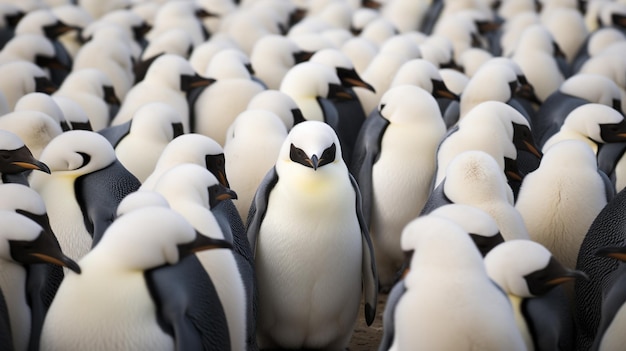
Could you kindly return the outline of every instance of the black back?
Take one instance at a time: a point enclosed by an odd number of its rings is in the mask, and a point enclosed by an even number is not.
[[[593,342],[600,322],[600,314],[602,302],[602,289],[609,284],[608,278],[612,272],[618,268],[618,261],[596,256],[595,252],[601,248],[622,246],[626,237],[626,191],[622,190],[605,206],[592,223],[582,243],[579,251],[576,269],[584,272],[588,275],[589,280],[576,279],[575,284],[575,301],[574,316],[577,330],[576,345],[578,349],[588,349]]]
[[[574,350],[574,325],[568,298],[562,285],[559,285],[543,295],[532,298],[527,298],[522,301],[521,311],[525,319],[532,337],[535,350],[540,351],[569,350]]]
[[[115,149],[118,145],[130,132],[132,122],[132,118],[131,120],[121,124],[104,128],[96,132],[98,133],[106,138],[110,142],[114,149]]]
[[[256,341],[256,319],[258,303],[257,304],[258,294],[256,284],[256,277],[254,267],[254,258],[246,235],[246,231],[241,218],[232,200],[219,201],[217,206],[211,210],[220,226],[225,238],[230,237],[236,262],[243,281],[246,294],[246,301],[250,304],[246,307],[247,313],[246,317],[247,325],[246,342],[248,351],[257,350],[258,348]]]
[[[550,137],[558,132],[561,126],[570,112],[580,106],[589,103],[587,100],[574,96],[563,93],[557,90],[546,99],[539,108],[533,118],[531,123],[533,136],[537,146],[541,148]]]
[[[116,211],[119,204],[124,197],[130,193],[138,190],[141,185],[138,179],[127,170],[120,162],[117,160],[110,165],[102,169],[82,176],[76,179],[74,184],[76,199],[83,213],[85,226],[93,238],[92,248],[96,245],[102,237],[105,231],[112,222],[116,216]]]
[[[598,350],[604,334],[610,326],[621,307],[626,301],[626,279],[624,279],[626,272],[626,264],[620,262],[619,268],[612,272],[603,288],[603,294],[604,298],[602,302],[601,317],[598,329],[591,350]],[[610,258],[603,258],[607,260],[615,260]]]
[[[189,255],[174,265],[167,265],[147,271],[144,274],[149,291],[157,309],[157,319],[162,329],[173,337],[175,342],[175,350],[181,351],[192,350],[230,350],[230,339],[226,316],[212,281],[195,255]]]

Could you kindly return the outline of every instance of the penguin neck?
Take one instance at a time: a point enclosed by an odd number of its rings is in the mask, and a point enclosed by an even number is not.
[[[517,327],[519,329],[528,351],[534,351],[534,344],[523,313],[523,305],[525,298],[514,295],[509,293],[507,294],[510,301],[513,309]]]
[[[15,350],[26,350],[27,348],[31,324],[30,308],[27,303],[25,287],[26,285],[26,269],[22,266],[14,262],[5,260],[0,265],[0,288],[6,302],[12,329],[12,336]]]

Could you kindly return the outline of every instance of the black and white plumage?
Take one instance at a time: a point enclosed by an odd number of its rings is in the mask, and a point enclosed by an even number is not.
[[[342,159],[337,137],[330,126],[320,121],[305,121],[293,127],[284,143],[276,163],[259,187],[253,203],[248,221],[247,233],[255,258],[259,295],[259,309],[257,323],[257,335],[260,349],[268,347],[344,349],[349,341],[357,315],[359,297],[363,288],[365,295],[365,315],[367,323],[371,324],[376,313],[377,279],[373,250],[368,231],[359,207],[360,199],[358,188]],[[331,322],[338,327],[329,330],[324,327]],[[315,272],[325,272],[322,276]]]

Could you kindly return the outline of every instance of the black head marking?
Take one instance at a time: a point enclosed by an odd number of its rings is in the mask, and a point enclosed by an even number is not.
[[[292,144],[291,143],[290,155],[290,159],[294,162],[304,165],[306,167],[313,168],[314,170],[327,164],[331,163],[335,160],[336,150],[336,146],[334,142],[332,145],[325,149],[321,156],[313,155],[310,157],[301,149]]]

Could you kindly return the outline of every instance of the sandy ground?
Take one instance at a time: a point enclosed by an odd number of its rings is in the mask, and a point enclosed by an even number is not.
[[[365,319],[363,313],[363,306],[361,306],[357,323],[354,333],[348,348],[348,351],[377,351],[383,333],[382,316],[387,298],[387,294],[379,293],[376,317],[372,325],[368,327],[365,322]]]

